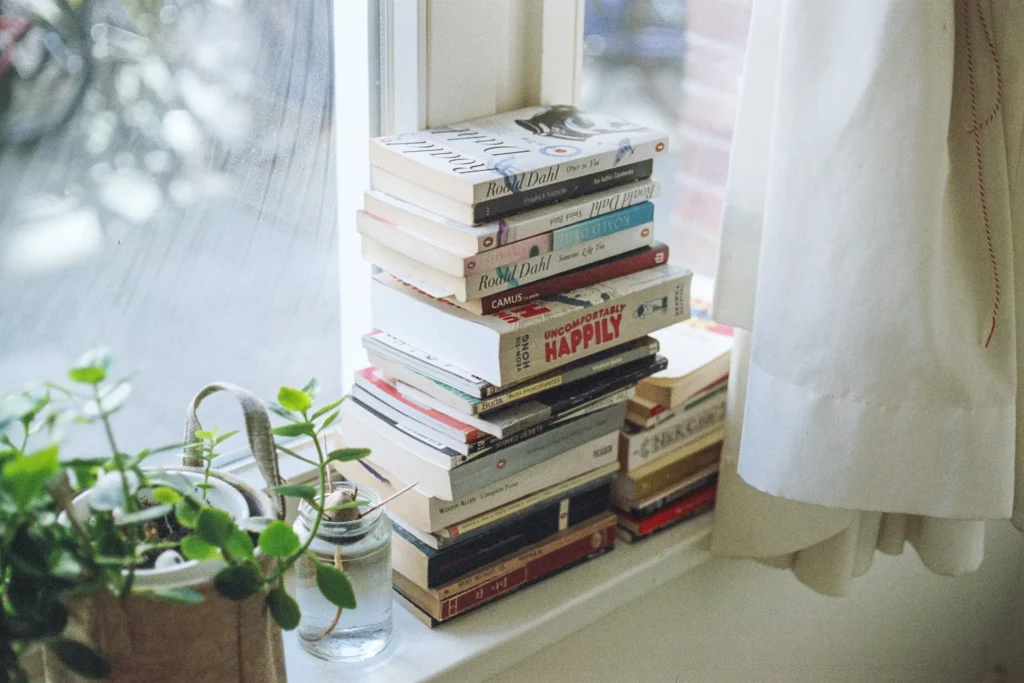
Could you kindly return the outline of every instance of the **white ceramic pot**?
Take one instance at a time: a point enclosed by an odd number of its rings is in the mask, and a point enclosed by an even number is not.
[[[218,560],[199,561],[187,560],[165,568],[141,569],[135,572],[134,590],[152,590],[194,586],[210,581],[216,573],[226,566],[225,562]],[[228,483],[211,475],[209,483],[213,488],[207,491],[206,501],[209,505],[228,512],[236,521],[250,517],[248,504],[244,495]],[[197,472],[156,470],[149,473],[152,477],[166,482],[179,491],[190,491],[198,499],[203,500],[202,490],[194,486],[203,482],[203,475]],[[93,513],[88,503],[93,490],[87,490],[77,496],[71,504],[75,514],[81,519],[87,519]],[[137,495],[142,502],[150,501],[148,489],[140,489]],[[67,523],[67,516],[63,512],[58,519],[62,523]]]

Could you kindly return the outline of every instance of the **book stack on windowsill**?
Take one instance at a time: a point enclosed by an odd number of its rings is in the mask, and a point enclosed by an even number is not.
[[[372,281],[371,302],[374,330],[363,338],[372,366],[360,371],[343,413],[342,432],[346,445],[373,449],[367,460],[337,464],[344,476],[388,496],[415,485],[385,506],[393,522],[393,581],[400,602],[432,626],[614,547],[617,519],[610,507],[620,431],[636,383],[667,367],[650,333],[688,318],[690,272],[667,265],[668,248],[653,241],[653,158],[666,150],[665,135],[619,120],[592,116],[568,107],[537,107],[454,126],[371,140],[372,188],[358,217],[364,257],[382,270]]]
[[[636,395],[628,402],[627,423],[620,437],[620,469],[613,486],[613,502],[619,517],[619,539],[633,542],[712,509],[715,501],[720,453],[723,436],[730,355],[732,344],[732,328],[711,322],[709,302],[695,299],[691,303],[692,318],[655,333],[661,351],[669,361],[668,368],[641,381],[636,388]]]

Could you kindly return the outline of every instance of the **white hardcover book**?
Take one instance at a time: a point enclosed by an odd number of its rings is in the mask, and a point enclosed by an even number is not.
[[[689,317],[689,287],[692,275],[690,271],[669,265],[663,265],[551,297],[535,300],[526,305],[483,316],[472,314],[451,303],[432,297],[385,273],[378,274],[371,285],[371,306],[374,327],[499,386],[526,379],[637,338]]]
[[[580,446],[453,501],[425,495],[416,488],[386,503],[387,508],[402,519],[425,531],[434,532],[536,492],[551,485],[607,465],[616,461],[617,431],[596,438]],[[358,461],[341,463],[336,462],[332,465],[347,479],[374,489],[384,498],[397,492],[413,481],[406,482],[382,466],[377,473],[388,480],[384,481],[372,474]],[[587,455],[581,459],[581,452]]]
[[[364,207],[367,212],[387,221],[413,231],[454,251],[478,254],[495,250],[500,247],[524,240],[654,199],[660,194],[660,183],[649,179],[560,202],[554,205],[519,213],[477,226],[457,221],[379,190],[372,190],[364,194]],[[402,185],[407,183],[377,168],[373,173],[379,182],[383,176],[385,186],[389,183]],[[406,193],[416,191],[412,188],[406,188]],[[465,211],[469,216],[470,208],[466,207]]]
[[[667,152],[668,137],[661,132],[617,118],[583,111],[571,106],[557,105],[531,107],[430,130],[381,137],[370,140],[370,161],[372,165],[464,204],[471,205],[648,160]]]
[[[455,276],[426,266],[419,260],[388,247],[364,234],[361,239],[364,258],[382,269],[439,297],[452,296],[461,301],[475,300],[522,286],[634,250],[648,246],[653,242],[653,223],[648,223],[601,238],[591,240],[463,277]]]

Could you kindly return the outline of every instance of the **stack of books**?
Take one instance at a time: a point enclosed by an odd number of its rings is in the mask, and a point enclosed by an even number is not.
[[[667,369],[641,381],[636,388],[636,395],[628,401],[627,423],[620,436],[620,470],[614,482],[613,501],[619,517],[619,538],[632,543],[658,531],[711,510],[714,505],[721,447],[723,437],[729,364],[732,345],[732,328],[711,322],[709,302],[695,299],[691,303],[692,318],[655,333],[661,351],[670,361]]]
[[[414,486],[385,505],[393,524],[393,582],[400,601],[431,626],[613,548],[617,532],[611,497],[621,429],[635,384],[668,366],[650,333],[688,318],[691,272],[667,265],[668,247],[653,241],[653,204],[659,186],[650,178],[654,158],[666,151],[666,136],[618,119],[594,116],[569,107],[536,107],[453,126],[371,140],[372,185],[357,219],[364,257],[380,269],[371,286],[373,330],[362,338],[372,366],[359,371],[341,422],[344,443],[373,449],[367,460],[337,464],[344,476],[387,497]]]

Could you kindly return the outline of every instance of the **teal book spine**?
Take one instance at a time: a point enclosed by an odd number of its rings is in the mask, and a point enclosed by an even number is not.
[[[558,229],[552,232],[552,250],[556,250],[603,237],[641,225],[653,222],[654,205],[650,202],[644,202],[624,209]]]

